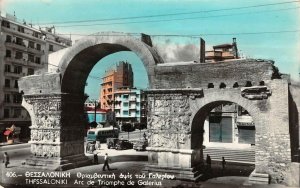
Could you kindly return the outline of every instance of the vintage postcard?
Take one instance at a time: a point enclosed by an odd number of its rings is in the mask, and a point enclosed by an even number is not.
[[[0,187],[10,188],[43,187],[245,187],[300,187],[300,35],[300,3],[295,0],[209,0],[143,0],[85,0],[0,0],[0,155],[1,160]]]

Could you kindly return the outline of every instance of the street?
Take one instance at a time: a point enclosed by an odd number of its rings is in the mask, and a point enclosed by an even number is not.
[[[119,138],[123,137],[121,138],[125,139],[132,140],[144,139],[143,134],[144,136],[144,132],[147,136],[147,129],[142,129],[144,130],[136,130],[132,132],[120,132],[119,134]]]

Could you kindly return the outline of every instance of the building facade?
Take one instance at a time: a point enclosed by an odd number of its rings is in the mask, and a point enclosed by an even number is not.
[[[120,88],[114,92],[114,108],[115,116],[117,124],[121,127],[125,124],[129,124],[133,126],[137,125],[142,127],[146,127],[146,107],[147,103],[146,96],[142,90],[133,88]]]
[[[114,93],[118,88],[125,87],[129,87],[129,88],[133,87],[133,74],[131,65],[127,62],[122,61],[117,65],[116,69],[107,70],[105,76],[101,79],[103,80],[101,85],[100,98],[99,100],[100,102],[101,109],[110,110],[114,110],[112,109],[113,107]]]
[[[66,47],[71,46],[72,43],[70,39],[54,34],[53,29],[55,28],[47,28],[44,32],[43,30],[34,28],[31,24],[26,24],[26,21],[20,22],[18,21],[15,16],[8,14],[4,16],[0,16],[1,25],[0,28],[1,32],[0,39],[0,115],[1,134],[5,128],[14,124],[21,127],[23,131],[20,136],[25,136],[30,133],[28,127],[30,124],[30,117],[26,110],[21,105],[22,99],[22,95],[19,91],[18,86],[18,79],[22,77],[31,75],[47,69],[48,65],[48,54]],[[24,131],[28,129],[28,132]]]
[[[97,122],[95,123],[105,124],[107,120],[107,111],[99,108],[99,101],[86,101],[84,105],[84,109],[86,117],[88,123]]]
[[[239,59],[238,49],[237,47],[236,38],[233,38],[233,40],[232,44],[222,44],[213,46],[213,50],[205,52],[205,62],[215,62],[228,60],[233,59]]]
[[[228,146],[234,148],[235,146],[240,147],[244,146],[249,148],[251,145],[255,145],[255,126],[252,118],[247,111],[240,106],[235,104],[230,103],[228,104],[221,105],[211,111],[205,122],[204,127],[204,144],[207,146],[223,146],[221,147]]]

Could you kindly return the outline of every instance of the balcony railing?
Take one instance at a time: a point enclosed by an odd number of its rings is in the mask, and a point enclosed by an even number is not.
[[[41,41],[39,42],[44,42],[44,43],[47,41],[43,40],[43,38],[41,36],[37,37],[32,34],[28,33],[24,33],[20,32],[17,30],[16,30],[13,28],[2,27],[2,29],[4,32],[8,32],[13,34],[27,38],[28,38],[35,41],[36,40]]]
[[[39,50],[34,48],[28,47],[28,52],[30,52],[36,54],[43,55],[44,54],[44,50]]]
[[[10,72],[6,72],[3,74],[7,77],[11,77],[18,78],[25,76],[27,76],[22,74],[24,73],[17,74],[19,73]]]
[[[27,65],[27,61],[25,59],[21,58],[22,59],[17,59],[13,57],[5,57],[5,61],[10,62],[16,64],[23,65]]]
[[[12,42],[5,42],[6,46],[9,47],[18,49],[23,51],[27,51],[27,47],[25,45],[19,44]]]
[[[19,92],[19,89],[18,88],[10,87],[4,87],[4,91],[11,92]]]
[[[40,64],[33,62],[28,61],[28,66],[39,67],[43,67],[43,63],[41,62]]]

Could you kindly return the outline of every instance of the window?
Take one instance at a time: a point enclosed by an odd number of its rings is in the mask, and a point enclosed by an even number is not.
[[[6,88],[10,88],[10,80],[9,79],[5,79],[5,86]]]
[[[9,28],[10,28],[10,22],[3,20],[2,22],[2,26]]]
[[[14,94],[13,97],[13,103],[21,103],[22,101],[22,95],[20,94]]]
[[[16,51],[16,53],[15,58],[18,59],[22,59],[23,57],[23,53],[19,51]]]
[[[7,73],[11,72],[11,66],[7,64],[5,64],[5,72],[9,72]]]
[[[21,116],[21,112],[23,111],[19,108],[18,108],[14,109],[13,119],[14,118],[22,117]]]
[[[225,89],[226,87],[226,85],[222,82],[220,85],[220,89]]]
[[[212,142],[232,143],[232,119],[231,117],[217,116],[210,116],[209,119],[209,141]]]
[[[14,69],[14,73],[18,74],[22,73],[22,66],[15,66]]]
[[[24,33],[24,27],[18,26],[18,31],[22,33]]]
[[[33,41],[29,41],[28,46],[29,48],[33,48],[34,50],[35,43]]]
[[[37,32],[33,32],[33,36],[37,38],[38,38],[38,33]]]
[[[128,107],[128,102],[124,102],[123,105],[124,107]]]
[[[35,63],[40,64],[41,64],[41,58],[40,57],[36,57],[35,62]]]
[[[55,51],[53,49],[53,45],[49,45],[49,51]]]
[[[252,85],[251,81],[247,81],[245,87],[251,87]]]
[[[15,80],[14,84],[14,88],[18,88],[18,80]]]
[[[6,57],[11,57],[11,50],[6,50]]]
[[[41,49],[41,45],[40,44],[36,44],[36,49],[40,51]]]
[[[8,110],[10,109],[4,109],[4,118],[9,118],[10,111]]]
[[[239,86],[237,82],[235,82],[233,86],[233,88],[238,88]]]
[[[128,111],[123,111],[124,116],[125,115],[128,115]]]
[[[12,42],[12,37],[9,35],[7,35],[6,38],[6,42],[10,42],[8,43]]]
[[[28,54],[28,61],[30,62],[34,62],[34,55],[32,54]]]
[[[24,45],[23,40],[22,38],[17,37],[16,40],[16,44],[20,45]]]
[[[10,103],[10,95],[9,94],[5,94],[4,98],[5,96],[4,101],[6,103]]]
[[[208,88],[214,88],[214,84],[213,83],[209,83],[208,86]]]
[[[28,68],[28,71],[27,75],[33,75],[34,73],[34,69],[30,68]]]

